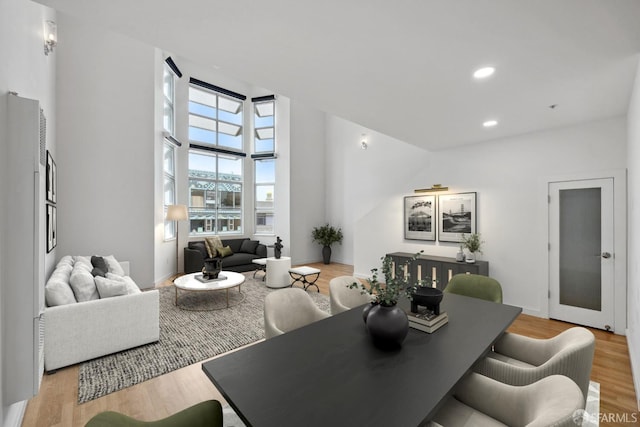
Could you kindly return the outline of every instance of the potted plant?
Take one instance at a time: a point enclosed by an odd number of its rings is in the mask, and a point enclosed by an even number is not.
[[[334,243],[341,243],[343,238],[343,234],[340,228],[335,228],[327,224],[322,226],[313,228],[312,233],[313,241],[318,243],[323,246],[322,252],[324,264],[330,264],[331,252],[331,245]]]
[[[430,278],[422,281],[413,282],[409,273],[405,275],[405,267],[418,258],[422,251],[416,254],[402,264],[396,266],[394,271],[392,258],[388,256],[382,257],[382,273],[384,277],[384,283],[378,280],[379,269],[375,268],[371,270],[372,275],[362,284],[354,283],[348,286],[352,289],[360,287],[362,293],[366,293],[372,296],[372,303],[364,308],[363,315],[367,328],[375,343],[384,347],[396,347],[400,345],[406,336],[409,328],[408,319],[405,311],[397,306],[398,299],[404,294],[411,299],[411,294],[419,287],[431,282]]]
[[[483,253],[481,249],[483,242],[479,233],[471,233],[468,237],[462,234],[463,243],[465,248],[469,251],[469,255],[466,257],[466,261],[470,263],[475,263],[475,256],[476,252],[481,254]]]

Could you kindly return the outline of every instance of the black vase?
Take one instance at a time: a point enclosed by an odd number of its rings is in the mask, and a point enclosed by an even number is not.
[[[370,302],[372,303],[368,304],[364,307],[362,315],[363,315],[363,320],[366,325],[367,322],[367,318],[371,309],[377,305],[378,304],[374,302]]]
[[[202,271],[203,273],[203,277],[208,280],[213,279],[217,279],[221,270],[222,270],[221,259],[217,258],[212,258],[204,261],[204,267]]]
[[[405,311],[395,305],[389,306],[379,304],[371,308],[366,320],[366,325],[369,332],[375,345],[381,348],[391,349],[400,347],[407,335],[409,327],[409,323]]]
[[[331,252],[331,247],[329,246],[323,246],[322,252],[323,260],[324,264],[330,264]]]

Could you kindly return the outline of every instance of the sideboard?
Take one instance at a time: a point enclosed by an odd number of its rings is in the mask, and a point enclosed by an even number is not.
[[[435,286],[439,289],[444,289],[453,275],[463,273],[476,274],[489,276],[489,263],[486,261],[481,261],[477,260],[473,263],[459,262],[454,258],[425,255],[420,255],[416,260],[409,263],[405,268],[404,274],[410,273],[411,277],[420,280],[428,277],[436,281]],[[396,266],[403,265],[415,255],[411,253],[399,252],[386,254],[392,259],[392,271],[396,272]]]

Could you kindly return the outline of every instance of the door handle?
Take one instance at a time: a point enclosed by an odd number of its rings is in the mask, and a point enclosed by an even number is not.
[[[603,252],[601,255],[602,258],[607,259],[611,258],[612,257],[611,253],[607,252]]]

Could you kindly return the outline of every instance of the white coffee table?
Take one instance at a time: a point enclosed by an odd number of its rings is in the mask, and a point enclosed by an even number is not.
[[[226,290],[226,307],[218,307],[221,308],[229,308],[229,289],[237,287],[239,293],[243,296],[235,305],[239,304],[244,300],[244,296],[241,292],[240,286],[245,282],[245,275],[230,271],[221,271],[219,275],[225,277],[225,279],[205,282],[198,280],[195,276],[202,276],[202,273],[194,273],[181,276],[174,280],[176,294],[175,301],[175,305],[181,308],[188,309],[179,305],[179,290],[187,292],[208,292]],[[191,309],[196,311],[207,310],[214,310],[219,308],[206,308],[202,309]]]

